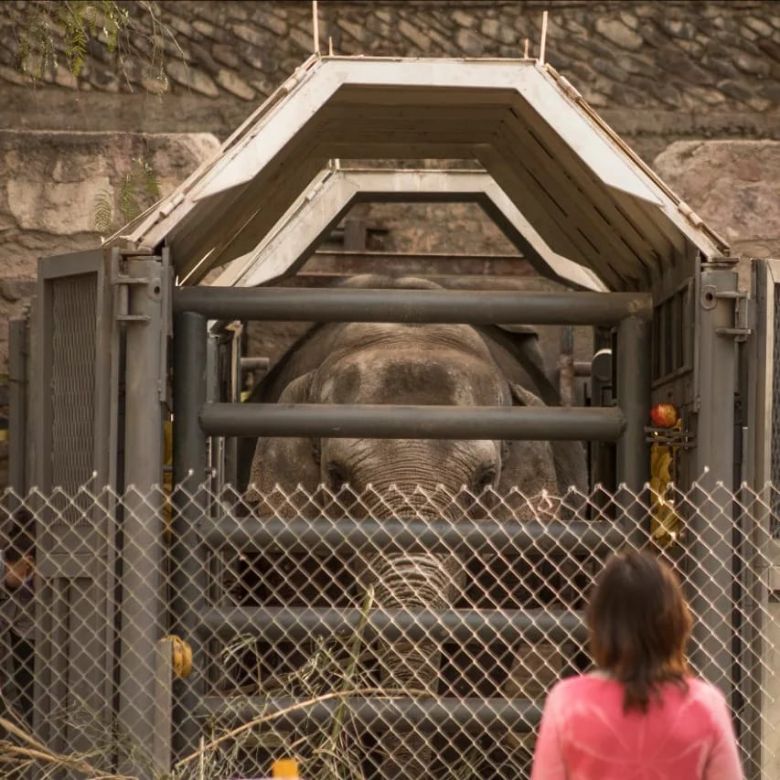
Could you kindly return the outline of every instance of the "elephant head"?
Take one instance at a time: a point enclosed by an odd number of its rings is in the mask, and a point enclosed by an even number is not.
[[[384,494],[387,502],[384,511],[377,505],[376,512],[395,510],[387,491],[411,495],[418,485],[433,490],[439,485],[454,494],[464,487],[477,496],[491,487],[502,493],[512,487],[528,495],[558,487],[554,451],[547,442],[525,442],[433,440],[266,438],[258,441],[252,464],[248,497],[250,501],[270,492],[277,485],[302,486],[313,494],[320,483],[333,493],[347,485],[358,494],[370,487],[377,496]],[[338,347],[323,357],[320,365],[291,381],[279,395],[279,403],[370,404],[477,406],[540,405],[542,401],[523,386],[507,381],[480,334],[470,327],[453,325],[397,325],[357,323],[340,326]]]

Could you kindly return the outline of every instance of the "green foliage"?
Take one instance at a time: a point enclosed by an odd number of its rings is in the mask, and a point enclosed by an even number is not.
[[[129,85],[129,65],[133,61],[141,64],[144,75],[166,83],[163,42],[168,38],[176,51],[181,52],[173,33],[161,20],[157,6],[148,0],[126,0],[120,3],[116,0],[39,0],[19,5],[17,9],[18,22],[15,26],[18,68],[36,83],[58,68],[58,57],[64,57],[69,72],[75,77],[82,75],[93,46],[103,47],[113,60],[117,75],[123,75]]]
[[[84,2],[67,2],[62,5],[61,14],[65,29],[66,56],[71,73],[78,77],[82,70],[87,54],[87,43],[88,39],[83,12]]]
[[[104,236],[112,233],[135,218],[160,198],[160,192],[158,180],[151,162],[143,157],[132,159],[130,170],[122,177],[117,187],[104,190],[96,197],[93,211],[95,229]]]
[[[112,190],[105,190],[97,195],[94,206],[94,221],[96,229],[103,235],[110,233],[114,224],[114,199]]]

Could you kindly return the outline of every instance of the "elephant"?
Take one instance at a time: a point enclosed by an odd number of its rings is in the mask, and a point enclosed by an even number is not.
[[[256,514],[300,515],[302,508],[270,496],[285,497],[301,489],[315,500],[305,503],[303,512],[318,513],[325,501],[336,499],[345,491],[362,497],[363,509],[376,519],[412,517],[432,520],[453,516],[452,496],[462,493],[463,485],[473,496],[504,495],[514,489],[527,497],[544,493],[559,495],[570,486],[585,488],[586,478],[584,450],[580,443],[558,442],[287,438],[271,437],[239,440],[239,485]],[[343,323],[313,325],[255,388],[249,402],[485,406],[558,405],[558,392],[546,375],[535,331],[522,325],[508,328],[445,324]],[[359,574],[360,586],[374,588],[374,606],[381,608],[450,609],[463,594],[464,562],[453,554],[375,552]],[[415,643],[398,641],[377,647],[383,670],[382,686],[416,690],[421,695],[434,692],[440,672],[440,653],[433,639]],[[397,731],[392,741],[383,744],[380,777],[428,776],[429,749],[422,734]],[[437,283],[412,277],[390,278],[370,275],[351,279],[347,286],[367,288],[434,289]],[[535,510],[525,501],[510,510],[515,518],[530,519]]]

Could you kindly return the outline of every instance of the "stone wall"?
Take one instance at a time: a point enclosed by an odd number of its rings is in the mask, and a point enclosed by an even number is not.
[[[780,141],[720,141],[680,141],[672,144],[655,159],[653,167],[666,183],[685,200],[704,221],[723,236],[741,259],[739,269],[741,289],[750,290],[750,272],[753,258],[780,258]]]
[[[201,162],[218,150],[219,142],[209,134],[158,134],[37,132],[0,130],[0,169],[3,173],[0,182],[0,266],[4,276],[26,278],[35,277],[35,264],[38,257],[89,248],[100,244],[101,235],[97,225],[100,200],[107,196],[114,208],[118,227],[123,220],[117,196],[124,181],[141,161],[148,163],[153,172],[154,184],[161,196],[169,193]],[[132,191],[131,195],[142,205],[145,193]]]
[[[777,137],[780,132],[780,10],[772,0],[632,2],[563,2],[455,0],[391,0],[339,2],[320,3],[320,43],[325,51],[330,39],[335,53],[404,56],[522,57],[526,38],[532,57],[538,54],[542,8],[550,8],[546,59],[571,80],[594,106],[650,160],[673,139],[711,137]],[[224,137],[313,51],[311,9],[308,2],[162,0],[157,4],[164,27],[151,31],[149,15],[136,7],[138,29],[127,38],[125,66],[119,68],[104,46],[93,40],[80,78],[73,77],[62,62],[48,71],[33,94],[16,68],[15,26],[29,18],[31,3],[6,1],[0,7],[0,98],[5,106],[4,125],[54,129],[118,129],[136,131],[206,131]]]
[[[32,294],[38,257],[93,248],[100,245],[101,236],[96,227],[96,211],[101,197],[107,197],[118,207],[116,196],[135,161],[148,160],[154,169],[157,185],[161,194],[169,193],[201,162],[218,149],[218,140],[209,134],[168,134],[146,135],[122,133],[23,132],[6,130],[0,132],[0,322],[0,375],[5,373],[7,350],[7,319],[18,316]]]

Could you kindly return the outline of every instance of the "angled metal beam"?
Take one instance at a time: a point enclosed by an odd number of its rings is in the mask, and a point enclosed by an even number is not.
[[[513,243],[542,275],[578,288],[601,291],[608,289],[594,272],[553,251],[529,221],[487,172],[476,170],[414,170],[329,168],[318,175],[282,218],[251,252],[231,262],[215,280],[213,285],[257,286],[294,272],[307,260],[311,253],[356,202],[472,202],[480,204]]]

